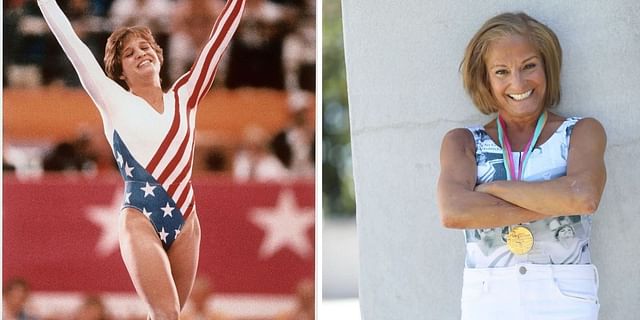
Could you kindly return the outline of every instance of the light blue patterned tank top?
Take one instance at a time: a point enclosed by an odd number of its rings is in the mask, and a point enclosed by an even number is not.
[[[591,264],[589,244],[592,220],[590,215],[573,215],[545,219],[522,224],[531,230],[534,238],[533,248],[525,255],[516,255],[509,251],[505,240],[509,230],[509,226],[481,229],[465,229],[466,253],[465,263],[467,268],[488,268],[512,266],[518,263],[553,264]],[[523,181],[540,181],[553,179],[566,175],[567,159],[571,133],[579,118],[574,117],[566,119],[547,141],[533,150],[523,174]],[[502,148],[493,141],[482,126],[468,128],[473,134],[476,146],[477,180],[478,184],[499,180],[506,180],[506,172],[503,163]],[[520,161],[521,152],[514,152],[514,160]]]

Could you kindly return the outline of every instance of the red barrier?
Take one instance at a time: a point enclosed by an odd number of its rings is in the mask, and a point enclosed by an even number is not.
[[[112,176],[90,179],[78,177],[48,176],[39,180],[22,182],[11,176],[5,176],[3,183],[3,280],[16,276],[25,277],[35,291],[56,291],[113,292],[134,291],[119,254],[117,235],[117,218],[122,199],[122,182],[119,177]],[[201,178],[194,180],[197,208],[202,230],[202,238],[199,273],[208,275],[215,283],[216,291],[223,293],[265,293],[284,294],[291,293],[299,280],[314,277],[314,185],[310,183],[299,183],[288,185],[262,184],[237,184],[225,179]]]

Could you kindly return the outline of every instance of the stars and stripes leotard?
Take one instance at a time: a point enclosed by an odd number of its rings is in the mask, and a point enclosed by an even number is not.
[[[97,107],[102,118],[105,135],[112,148],[121,174],[125,181],[124,202],[123,207],[133,207],[145,214],[153,224],[166,250],[177,237],[186,219],[196,208],[191,182],[194,142],[195,117],[198,104],[211,87],[219,62],[239,23],[246,0],[228,0],[213,28],[208,41],[188,73],[179,78],[163,96],[164,110],[160,114],[144,100],[127,91],[115,82],[108,78],[88,48],[75,33],[69,21],[54,0],[37,0],[48,24],[75,68],[83,86]]]

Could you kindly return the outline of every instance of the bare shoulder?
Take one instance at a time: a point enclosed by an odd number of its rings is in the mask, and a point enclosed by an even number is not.
[[[570,152],[579,154],[592,156],[597,155],[603,156],[607,145],[607,137],[604,128],[600,122],[593,118],[583,118],[576,123],[572,131],[570,141]]]
[[[475,144],[473,134],[470,130],[463,128],[457,128],[453,129],[446,133],[443,139],[441,148],[440,153],[441,159],[454,159],[459,157],[460,155],[465,154],[468,156],[472,156],[475,152]]]
[[[453,144],[463,146],[470,145],[474,145],[474,140],[472,132],[468,129],[464,128],[456,128],[451,130],[446,133],[443,139],[443,144]]]
[[[604,128],[600,122],[594,118],[589,117],[581,119],[577,122],[573,130],[572,139],[577,137],[589,140],[601,140],[606,142],[606,133]]]

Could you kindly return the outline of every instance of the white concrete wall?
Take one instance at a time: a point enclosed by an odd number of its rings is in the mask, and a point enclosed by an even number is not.
[[[448,129],[486,122],[488,118],[481,116],[463,90],[458,69],[466,43],[486,19],[505,11],[524,11],[551,27],[557,34],[564,50],[562,103],[556,111],[565,115],[591,116],[601,120],[608,133],[607,163],[608,180],[602,203],[594,219],[592,243],[593,260],[600,270],[601,319],[637,319],[640,312],[640,200],[640,169],[637,165],[640,154],[640,3],[636,0],[594,1],[422,1],[343,0],[346,59],[348,78],[360,253],[360,298],[363,319],[459,319],[459,303],[464,251],[463,232],[441,228],[435,199],[436,183],[439,172],[439,150],[442,137]]]

